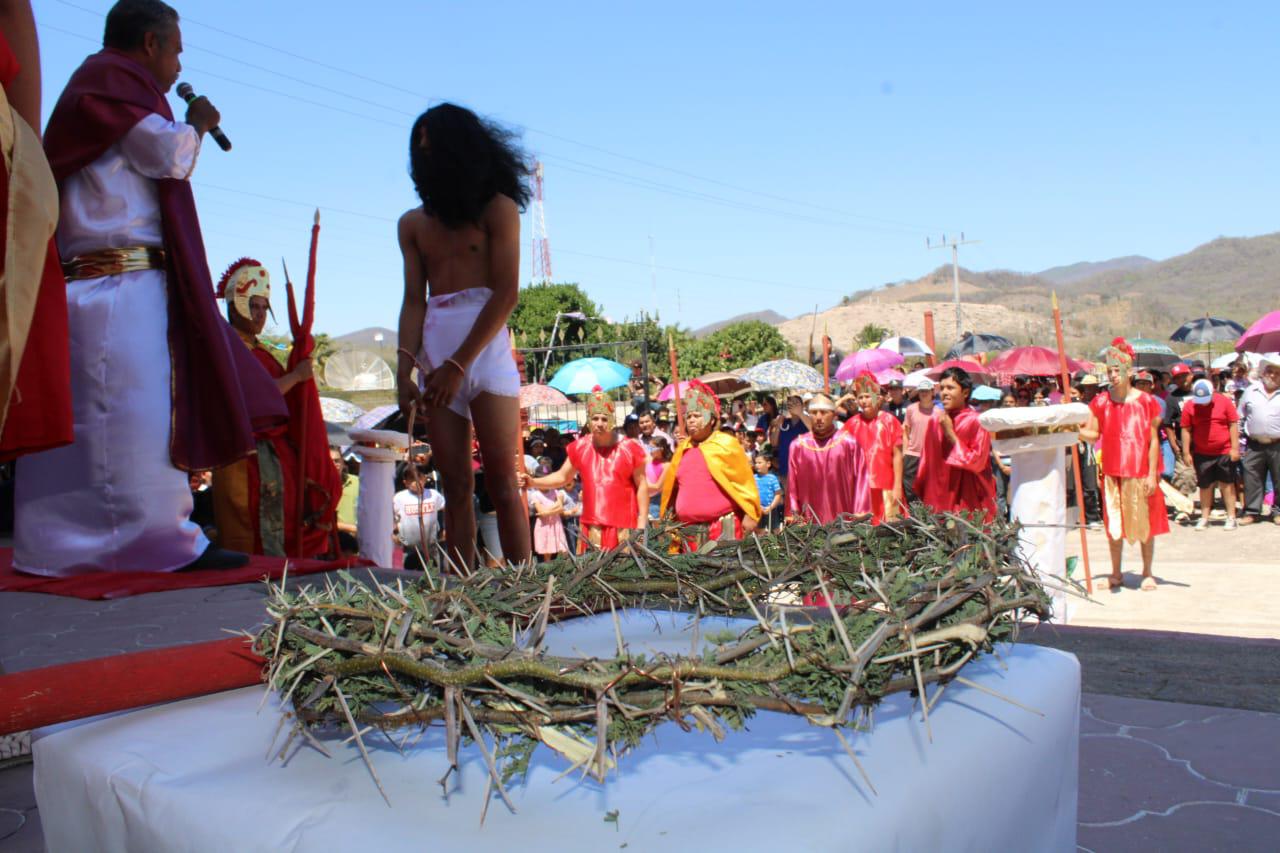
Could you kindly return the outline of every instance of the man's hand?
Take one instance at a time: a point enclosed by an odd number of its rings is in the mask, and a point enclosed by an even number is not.
[[[421,395],[417,385],[411,376],[400,376],[397,380],[398,404],[401,412],[408,416],[413,410],[415,406],[420,406],[421,400]]]
[[[526,489],[530,487],[532,479],[525,470],[521,470],[523,467],[523,462],[521,461],[516,470],[516,479],[518,489]]]
[[[462,368],[450,359],[445,361],[442,365],[431,372],[427,377],[422,394],[423,403],[429,407],[446,407],[456,396],[465,377]]]
[[[759,523],[759,519],[755,519],[748,515],[744,515],[742,522],[742,528],[744,536],[754,532],[758,527]]]
[[[1159,473],[1150,476],[1144,480],[1144,497],[1148,498],[1155,494],[1159,488]]]
[[[314,378],[314,371],[313,360],[308,357],[297,364],[293,370],[292,374],[296,382],[300,383]]]
[[[1186,466],[1194,470],[1194,461],[1192,455],[1188,454],[1183,456],[1183,461]]]
[[[1238,445],[1230,449],[1229,457],[1232,462],[1240,462],[1240,454],[1239,450]]]
[[[946,436],[954,442],[956,437],[952,417],[943,409],[939,415],[939,422]]]
[[[202,136],[212,128],[220,124],[220,113],[205,96],[200,96],[189,104],[186,114],[186,122],[197,130],[198,134]]]

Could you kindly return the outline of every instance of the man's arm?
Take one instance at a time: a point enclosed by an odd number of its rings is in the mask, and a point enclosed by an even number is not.
[[[1161,473],[1162,457],[1160,449],[1160,431],[1161,417],[1157,414],[1150,422],[1148,456],[1149,474],[1145,484],[1145,490],[1148,497],[1153,494],[1159,489],[1159,485]]]
[[[568,488],[572,483],[577,470],[571,461],[567,459],[561,468],[557,471],[542,477],[531,477],[521,471],[517,471],[518,488],[553,489]],[[643,465],[639,470],[643,477]]]
[[[120,141],[120,150],[131,167],[142,176],[153,179],[189,179],[195,167],[200,148],[199,132],[189,124],[169,121],[158,114],[153,113],[144,117],[128,131]]]
[[[1229,454],[1232,462],[1238,462],[1240,459],[1240,422],[1237,420],[1230,423],[1230,449]]]
[[[638,514],[636,528],[643,530],[647,526],[649,507],[649,488],[643,463],[635,468],[632,473],[632,478],[637,490]]]
[[[398,329],[397,385],[400,410],[407,414],[421,396],[411,376],[416,362],[410,354],[420,353],[422,332],[426,309],[426,272],[413,235],[413,220],[417,214],[416,209],[403,215],[397,224],[397,237],[403,260],[404,287]]]
[[[40,134],[41,86],[39,46],[34,18],[29,0],[0,0],[0,31],[9,45],[19,65],[19,72],[5,92],[10,105],[35,132],[38,138]]]

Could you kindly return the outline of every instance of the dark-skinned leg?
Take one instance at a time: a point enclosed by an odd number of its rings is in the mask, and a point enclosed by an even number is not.
[[[485,472],[485,486],[497,514],[500,539],[505,562],[520,564],[529,559],[531,549],[528,510],[517,486],[517,459],[523,459],[523,450],[520,444],[519,402],[517,398],[481,393],[471,403],[471,412]]]
[[[1119,587],[1123,585],[1123,575],[1121,566],[1122,562],[1123,540],[1108,540],[1112,570],[1109,583],[1112,587]]]
[[[476,524],[473,501],[475,485],[471,459],[471,422],[446,408],[435,408],[431,410],[430,431],[433,459],[440,473],[441,487],[445,498],[444,521],[447,534],[446,549],[449,559],[469,573],[474,569],[476,532]],[[451,571],[446,562],[442,570]]]

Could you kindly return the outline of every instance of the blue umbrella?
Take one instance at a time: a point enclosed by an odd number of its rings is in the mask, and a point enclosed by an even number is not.
[[[821,391],[824,385],[822,375],[813,368],[793,360],[781,359],[758,364],[748,369],[741,375],[743,379],[759,388],[768,389],[787,389]]]
[[[607,390],[627,385],[631,378],[631,369],[624,365],[608,359],[597,357],[589,357],[570,362],[561,367],[547,384],[565,394],[588,394],[596,387]]]

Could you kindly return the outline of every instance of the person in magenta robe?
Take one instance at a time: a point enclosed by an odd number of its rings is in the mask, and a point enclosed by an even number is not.
[[[585,551],[588,544],[603,550],[614,549],[627,542],[635,530],[644,528],[647,522],[649,507],[648,483],[645,473],[647,454],[639,440],[618,437],[613,428],[615,410],[613,401],[597,385],[587,401],[590,433],[579,438],[566,448],[566,460],[558,471],[541,477],[518,476],[521,487],[544,490],[569,488],[576,475],[581,475],[582,483],[579,552]]]
[[[844,429],[857,440],[867,461],[869,487],[873,524],[879,524],[886,519],[893,520],[906,512],[903,494],[903,426],[891,412],[881,409],[881,390],[879,384],[870,373],[864,372],[854,379],[852,398],[857,408],[856,413],[845,422]]]
[[[807,412],[811,420],[810,432],[801,435],[792,442],[788,454],[787,514],[789,520],[828,523],[842,516],[868,515],[871,511],[868,468],[864,454],[858,443],[849,433],[835,428],[835,404],[827,395],[818,393],[808,402]]]
[[[942,373],[938,386],[944,409],[937,420],[942,433],[940,442],[927,442],[922,453],[914,490],[934,512],[950,512],[983,513],[988,523],[997,516],[996,490],[990,464],[991,436],[979,423],[978,413],[969,406],[969,398],[973,385],[971,376],[963,368],[951,367]]]
[[[1097,395],[1090,403],[1091,418],[1079,435],[1089,443],[1101,439],[1100,484],[1104,524],[1107,533],[1112,567],[1111,577],[1100,580],[1101,587],[1119,591],[1123,586],[1121,560],[1124,541],[1140,543],[1143,562],[1142,591],[1152,591],[1157,588],[1152,573],[1155,537],[1169,532],[1168,516],[1160,486],[1160,447],[1159,432],[1162,419],[1159,404],[1154,397],[1132,387],[1129,374],[1136,357],[1132,348],[1123,338],[1116,338],[1107,350],[1106,359],[1109,382],[1109,392]]]

